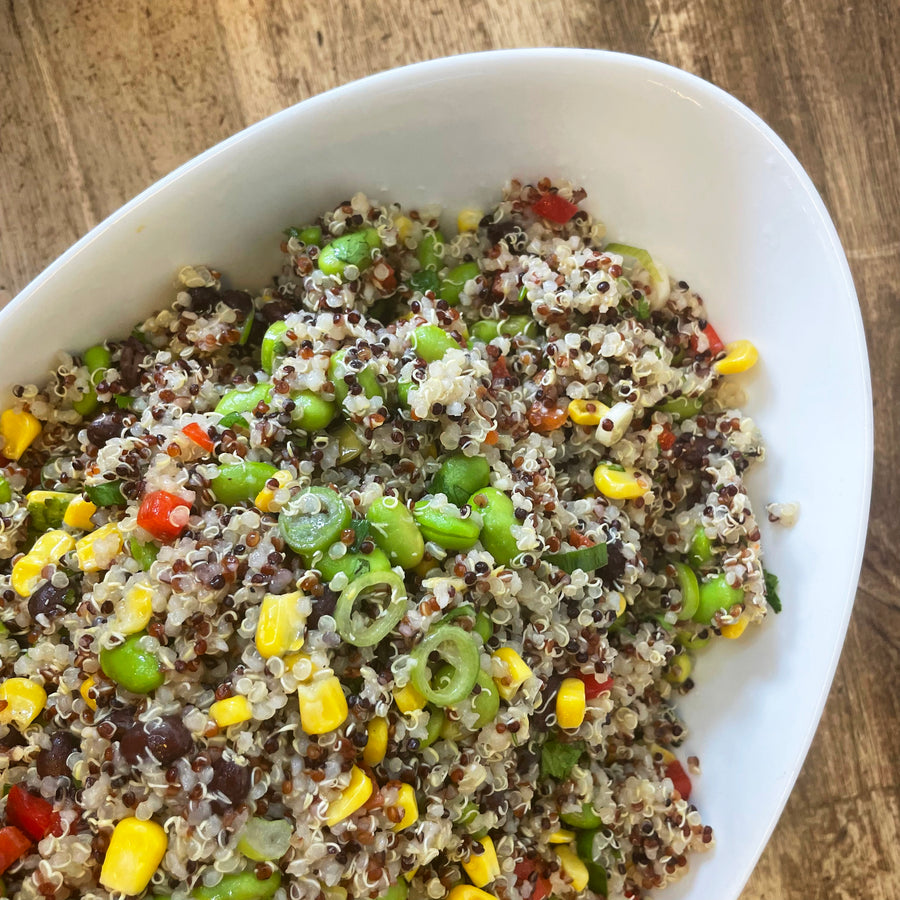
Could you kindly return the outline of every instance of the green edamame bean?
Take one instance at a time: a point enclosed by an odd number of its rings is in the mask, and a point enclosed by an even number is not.
[[[425,541],[430,541],[447,550],[467,550],[472,548],[478,540],[481,529],[479,517],[470,516],[463,519],[460,508],[450,502],[440,507],[435,505],[433,497],[426,497],[416,503],[413,512],[414,518]]]
[[[476,322],[472,327],[472,334],[475,339],[484,343],[488,343],[499,335],[499,321],[490,319],[483,319]]]
[[[12,494],[11,487],[6,477],[0,476],[0,503],[8,503],[12,498]]]
[[[424,269],[412,274],[409,279],[410,288],[423,294],[430,291],[437,295],[440,287],[440,279],[434,269]]]
[[[690,418],[697,415],[702,408],[703,402],[701,398],[694,398],[682,396],[665,402],[659,406],[659,409],[672,415],[678,420]]]
[[[692,566],[699,569],[712,561],[713,555],[711,543],[702,525],[698,525],[693,534],[689,551],[688,558]]]
[[[329,364],[329,380],[333,383],[337,402],[342,404],[349,392],[349,386],[344,378],[352,375],[362,387],[366,397],[384,396],[385,391],[380,384],[373,370],[367,367],[357,369],[350,367],[347,363],[348,348],[343,348],[332,355]]]
[[[307,559],[318,551],[325,551],[339,538],[342,531],[350,525],[351,513],[342,496],[329,487],[310,487],[297,494],[279,513],[279,527],[286,542],[295,552]]]
[[[480,636],[486,645],[493,635],[494,627],[491,617],[485,611],[479,611],[476,616],[473,630]]]
[[[326,428],[334,418],[336,413],[336,404],[321,397],[315,392],[306,390],[292,396],[295,408],[292,414],[292,426],[308,432],[317,432]]]
[[[506,494],[492,487],[485,487],[473,493],[469,500],[469,504],[472,508],[481,512],[483,523],[480,539],[483,546],[500,565],[508,565],[519,553],[516,543],[511,531],[511,526],[518,524],[516,519],[512,501]]]
[[[396,884],[392,886],[380,896],[379,900],[407,900],[408,892],[408,884],[405,878],[401,877]]]
[[[370,266],[372,261],[372,250],[381,247],[381,240],[376,229],[372,228],[366,228],[359,232],[344,235],[335,239],[321,250],[318,256],[317,263],[320,270],[324,273],[330,275],[343,275],[347,266],[353,265],[361,272]]]
[[[464,505],[475,491],[487,486],[490,480],[490,467],[486,459],[480,456],[471,457],[459,452],[444,459],[431,484],[432,494],[444,493],[451,502],[459,506]]]
[[[528,337],[536,337],[538,333],[538,328],[537,324],[531,316],[525,315],[511,316],[504,320],[499,321],[497,329],[499,335],[511,337],[522,333]]]
[[[499,711],[500,703],[499,691],[492,677],[481,668],[476,677],[476,683],[482,688],[477,694],[473,694],[451,707],[456,711],[462,714],[469,710],[474,710],[478,717],[471,729],[476,730],[481,728],[493,721]],[[448,665],[441,668],[435,676],[435,685],[440,689],[445,689],[455,674],[454,668]]]
[[[358,457],[361,453],[363,448],[363,444],[352,427],[347,422],[342,422],[332,433],[338,444],[338,464],[343,465]]]
[[[73,407],[80,415],[85,416],[90,414],[98,408],[99,402],[94,386],[103,378],[103,374],[110,366],[112,362],[111,353],[105,345],[95,345],[84,352],[83,361],[90,374],[91,387],[80,399],[73,402]]]
[[[428,362],[433,362],[443,358],[446,352],[451,349],[459,349],[459,344],[445,331],[437,325],[428,324],[417,327],[410,335],[411,346],[417,355]]]
[[[325,581],[330,582],[338,573],[345,573],[350,581],[372,572],[387,571],[391,569],[391,564],[389,558],[380,548],[376,547],[368,555],[361,552],[348,552],[339,558],[332,558],[327,550],[315,564]]]
[[[419,743],[419,750],[423,750],[432,745],[440,736],[445,717],[444,710],[429,703],[428,709],[429,713],[429,718],[426,727],[426,738]]]
[[[141,639],[147,635],[144,631],[129,636],[121,645],[111,649],[102,649],[100,653],[100,664],[105,675],[127,690],[137,694],[149,694],[164,682],[164,674],[160,668],[159,661],[156,655],[140,646]]]
[[[583,803],[580,811],[563,813],[560,816],[561,821],[570,826],[579,829],[593,829],[602,826],[603,822],[593,809],[591,803]]]
[[[410,380],[400,379],[397,383],[397,387],[398,399],[401,405],[405,407],[409,407],[409,400],[408,398],[409,392],[413,385]]]
[[[466,283],[475,278],[481,273],[477,262],[472,261],[460,264],[449,271],[442,281],[440,291],[440,298],[446,301],[449,305],[454,306],[458,304],[460,295]]]
[[[284,233],[289,237],[295,238],[300,242],[308,246],[316,246],[320,245],[322,237],[322,230],[320,226],[307,226],[303,228],[298,228],[293,226],[286,229]]]
[[[253,870],[224,875],[217,885],[210,887],[202,885],[195,887],[189,896],[195,900],[269,900],[274,896],[281,884],[281,872],[276,870],[266,880],[259,880]]]
[[[443,266],[443,258],[442,253],[445,240],[440,230],[436,230],[426,232],[418,246],[417,255],[422,270],[440,270]]]
[[[695,621],[704,624],[710,624],[715,613],[720,609],[728,610],[734,605],[743,602],[743,591],[728,584],[724,572],[711,578],[699,585],[699,602],[698,607],[693,617]]]
[[[682,595],[682,608],[678,619],[685,620],[692,619],[697,611],[700,600],[699,588],[696,575],[690,567],[683,563],[674,563],[679,589]]]
[[[405,569],[411,569],[420,563],[424,556],[424,540],[413,516],[405,505],[396,497],[382,497],[374,501],[366,515],[366,519],[372,524],[371,535],[375,542],[388,556],[392,564],[398,564]]]
[[[263,338],[261,346],[261,367],[267,374],[271,375],[273,371],[279,364],[284,355],[285,346],[281,339],[287,330],[287,322],[280,320],[270,325]]]
[[[260,402],[269,403],[271,396],[271,385],[267,383],[260,383],[247,390],[233,389],[224,394],[213,411],[223,416],[235,413],[252,412]]]
[[[278,471],[276,467],[268,463],[253,461],[244,461],[240,463],[220,466],[216,475],[210,482],[210,486],[218,501],[229,506],[245,501],[252,501],[265,486],[266,482]]]

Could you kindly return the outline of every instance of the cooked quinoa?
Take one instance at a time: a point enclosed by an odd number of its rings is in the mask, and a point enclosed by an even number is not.
[[[44,386],[20,385],[0,423],[0,748],[0,861],[5,897],[98,900],[123,896],[316,900],[372,897],[534,900],[574,897],[640,898],[684,874],[691,852],[711,847],[714,836],[689,798],[699,761],[679,750],[687,735],[673,704],[691,685],[692,657],[708,640],[736,636],[766,616],[767,596],[756,520],[742,479],[763,450],[755,425],[736,407],[728,376],[756,360],[748,341],[722,347],[699,296],[641,250],[607,242],[604,225],[579,207],[584,191],[545,180],[533,185],[512,181],[492,212],[462,211],[455,238],[442,237],[438,209],[407,210],[357,194],[307,226],[285,232],[283,272],[261,291],[234,290],[212,266],[185,267],[172,305],[138,324],[131,337],[60,358]]]

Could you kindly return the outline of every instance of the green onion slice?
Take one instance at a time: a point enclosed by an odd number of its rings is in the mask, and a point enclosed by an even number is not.
[[[471,636],[459,626],[448,625],[430,631],[412,653],[415,664],[412,674],[412,680],[415,687],[429,702],[442,707],[453,705],[469,695],[477,680],[480,669],[479,652]],[[432,653],[436,654],[453,668],[450,678],[442,678],[439,686],[434,685],[429,659]]]
[[[354,579],[343,589],[336,604],[335,619],[338,632],[346,643],[360,647],[374,646],[390,633],[403,617],[407,608],[407,593],[402,578],[394,571],[372,571]],[[362,614],[356,608],[361,597],[371,602],[379,598],[383,600],[386,593],[386,602],[381,603],[381,612],[366,624],[361,625]]]
[[[607,565],[608,557],[606,542],[602,542],[590,547],[584,547],[574,550],[544,555],[543,559],[559,567],[569,574],[578,569],[590,572]]]

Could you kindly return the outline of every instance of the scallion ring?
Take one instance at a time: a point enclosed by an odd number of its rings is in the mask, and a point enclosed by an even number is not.
[[[407,606],[407,594],[402,578],[393,571],[371,571],[352,580],[342,591],[336,604],[335,619],[338,632],[346,643],[359,647],[374,646],[387,636],[403,617]],[[362,614],[356,607],[361,598],[374,602],[379,595],[384,593],[385,589],[389,589],[389,596],[382,606],[379,614],[371,619],[368,624],[360,625]]]
[[[417,690],[430,702],[437,706],[446,707],[458,702],[469,695],[476,682],[480,668],[479,652],[470,634],[454,624],[431,630],[419,645],[413,650],[412,655],[415,665],[412,672],[412,681]],[[432,653],[436,654],[453,668],[452,676],[442,681],[441,686],[435,686],[429,660]]]

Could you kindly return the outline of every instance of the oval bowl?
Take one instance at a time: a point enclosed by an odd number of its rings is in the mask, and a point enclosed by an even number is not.
[[[661,897],[736,899],[765,845],[800,770],[828,693],[851,611],[864,546],[872,470],[871,391],[862,323],[850,273],[832,222],[808,175],[774,132],[732,96],[685,72],[646,59],[599,51],[541,49],[493,52],[441,59],[375,75],[302,102],[241,132],[171,173],[96,227],[22,291],[0,315],[0,384],[41,379],[58,348],[76,350],[105,337],[126,335],[136,320],[172,299],[178,267],[200,261],[224,271],[234,287],[261,287],[278,270],[280,231],[359,190],[412,205],[441,201],[448,209],[490,203],[508,178],[566,177],[588,189],[587,208],[607,222],[611,236],[649,248],[673,273],[700,290],[722,339],[751,338],[760,350],[761,364],[744,378],[748,412],[760,425],[770,453],[750,478],[751,494],[761,520],[767,567],[780,575],[784,612],[736,642],[721,641],[697,663],[698,688],[679,705],[691,732],[686,751],[702,758],[694,799],[718,836],[714,852],[695,857],[689,875]],[[772,500],[800,502],[800,521],[790,531],[769,527],[762,507]]]

